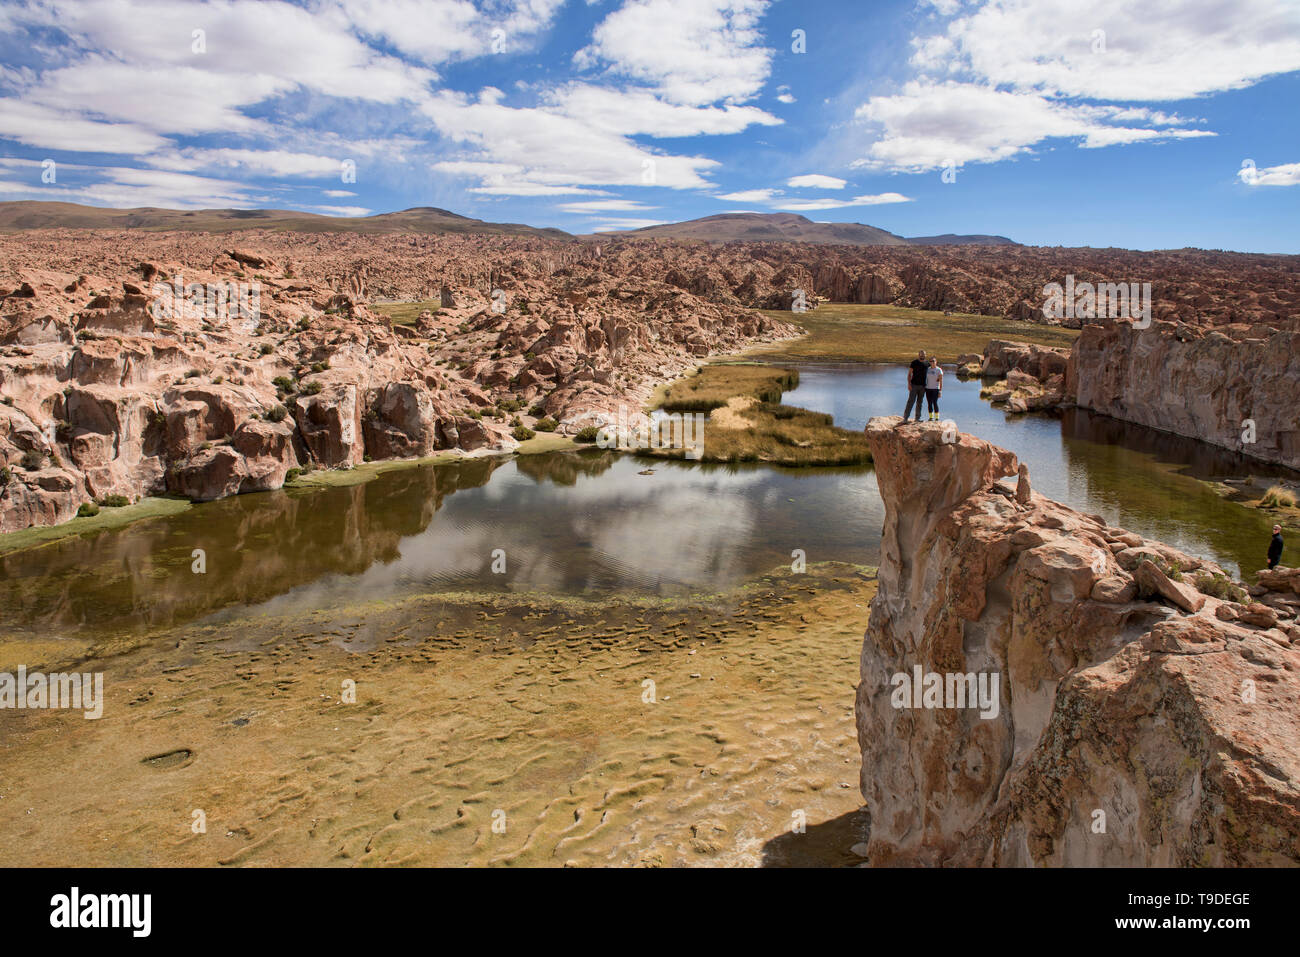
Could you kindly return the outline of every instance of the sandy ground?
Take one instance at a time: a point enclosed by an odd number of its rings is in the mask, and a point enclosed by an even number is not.
[[[253,615],[158,634],[143,648],[81,666],[105,672],[106,705],[99,721],[68,711],[0,711],[0,836],[15,863],[34,865],[523,865],[527,866],[846,865],[858,862],[848,848],[865,837],[852,709],[858,657],[875,582],[869,569],[833,564],[777,574],[710,600],[592,602],[534,596],[426,596],[279,618]],[[356,681],[356,703],[344,703],[344,681]],[[22,649],[30,669],[40,647]]]

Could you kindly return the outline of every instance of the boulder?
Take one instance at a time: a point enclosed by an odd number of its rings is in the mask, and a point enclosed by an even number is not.
[[[1266,569],[1259,570],[1256,576],[1257,584],[1266,590],[1285,593],[1300,594],[1300,568],[1289,568],[1280,566],[1272,570]]]
[[[223,445],[197,451],[184,465],[175,466],[168,476],[168,485],[170,490],[186,496],[195,502],[205,502],[237,494],[248,477],[244,457],[232,447]]]
[[[1145,594],[1157,595],[1171,602],[1185,611],[1193,613],[1199,611],[1206,602],[1206,597],[1191,586],[1171,579],[1152,560],[1144,559],[1137,565],[1134,576],[1140,591]]]
[[[282,487],[288,470],[298,464],[293,444],[294,428],[289,422],[275,423],[251,419],[238,426],[230,446],[244,458],[244,476],[239,488],[240,492],[262,491]]]
[[[361,414],[356,385],[334,385],[315,395],[300,395],[294,400],[295,416],[302,439],[315,462],[326,468],[357,464],[363,460],[364,452],[361,425]]]

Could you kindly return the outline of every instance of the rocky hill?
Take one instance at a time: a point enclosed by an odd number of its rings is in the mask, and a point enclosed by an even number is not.
[[[718,243],[729,242],[799,242],[803,243],[858,246],[957,245],[1018,245],[1011,240],[1001,236],[947,234],[936,236],[905,238],[876,227],[858,223],[815,222],[802,215],[790,213],[749,213],[717,214],[693,220],[601,234],[606,237],[617,236]]]
[[[911,245],[975,245],[1016,246],[1020,244],[1006,237],[1001,236],[977,234],[969,235],[949,234],[918,237],[908,237],[907,242]]]
[[[370,234],[399,233],[430,234],[480,234],[567,237],[567,233],[555,228],[540,229],[520,224],[492,223],[463,216],[435,207],[417,207],[401,211],[362,217],[329,216],[294,210],[256,209],[230,209],[182,210],[149,207],[116,209],[57,202],[20,201],[0,203],[0,232],[40,229],[123,229],[153,231],[177,230],[211,232],[226,232],[253,229],[307,232],[350,232]]]
[[[713,215],[689,221],[645,227],[620,233],[602,234],[642,238],[713,242],[798,242],[820,244],[906,246],[909,240],[878,228],[858,223],[817,223],[801,215],[790,213],[730,213]]]

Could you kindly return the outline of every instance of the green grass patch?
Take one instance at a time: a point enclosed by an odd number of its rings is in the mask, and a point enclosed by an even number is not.
[[[798,371],[760,364],[716,364],[703,367],[696,374],[670,384],[658,397],[658,406],[667,412],[707,412],[725,405],[729,399],[740,396],[751,397],[763,403],[779,402],[783,393],[796,387],[799,380]]]
[[[1295,508],[1297,503],[1296,496],[1289,490],[1280,486],[1273,486],[1267,490],[1260,502],[1260,507],[1271,508]]]
[[[418,316],[425,311],[437,313],[441,304],[441,298],[409,302],[379,303],[369,305],[370,310],[390,318],[394,325],[415,326]]]
[[[722,428],[704,423],[700,461],[714,463],[739,463],[750,462],[795,467],[864,465],[872,461],[865,433],[842,429],[834,425],[830,415],[775,403],[760,403],[736,413],[749,424],[744,428]],[[643,449],[636,454],[651,457],[685,459],[684,448]]]
[[[983,353],[990,339],[1003,339],[1047,346],[1069,348],[1080,331],[975,314],[945,315],[940,311],[919,310],[894,306],[830,303],[801,314],[780,310],[765,311],[766,315],[795,324],[809,333],[804,339],[761,345],[745,355],[773,361],[825,361],[904,362],[913,359],[920,348],[946,363],[954,363],[960,353]]]
[[[1194,580],[1196,588],[1202,593],[1222,600],[1240,603],[1247,603],[1250,599],[1245,590],[1226,576],[1202,572],[1197,574]]]
[[[553,433],[543,433],[521,442],[516,451],[521,455],[529,455],[570,450],[578,447],[574,439],[570,437]]]
[[[175,515],[193,506],[188,500],[176,498],[146,497],[132,505],[101,510],[97,515],[80,518],[60,525],[35,527],[0,535],[0,554],[46,545],[70,536],[87,534],[122,527],[136,521]]]

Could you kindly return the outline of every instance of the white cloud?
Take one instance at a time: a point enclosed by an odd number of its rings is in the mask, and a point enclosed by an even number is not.
[[[226,149],[184,149],[149,157],[150,166],[175,170],[213,169],[218,168],[243,171],[254,174],[287,177],[299,176],[314,177],[339,176],[341,167],[341,158],[280,150]]]
[[[1247,87],[1263,78],[1300,69],[1300,17],[1275,0],[1190,0],[1186,2],[1133,3],[1128,0],[1096,0],[1084,11],[1075,0],[977,0],[962,6],[952,0],[929,0],[943,24],[914,39],[911,63],[917,74],[898,93],[874,95],[855,114],[878,131],[858,165],[897,171],[919,172],[967,162],[995,162],[1019,155],[1052,138],[1071,138],[1084,148],[1209,136],[1213,131],[1187,128],[1194,121],[1141,106],[1117,105],[1182,99]]]
[[[895,192],[889,192],[881,194],[863,195],[846,200],[833,199],[799,200],[782,201],[773,205],[778,209],[797,212],[860,206],[868,206],[912,202],[911,198]]]
[[[468,192],[477,194],[507,196],[546,196],[569,195],[608,195],[605,191],[588,189],[574,186],[559,186],[543,184],[519,182],[469,188]]]
[[[727,100],[742,102],[757,95],[769,74],[773,51],[761,46],[762,36],[757,26],[768,5],[766,0],[692,0],[688,4],[675,0],[630,0],[603,20],[593,32],[591,44],[575,54],[574,61],[581,69],[606,64],[609,72],[651,84],[671,102],[696,106]]]
[[[351,197],[357,195],[355,192],[346,190],[322,190],[323,195],[333,198],[340,198]]]
[[[1293,163],[1257,169],[1252,166],[1244,166],[1239,170],[1238,177],[1249,186],[1283,186],[1300,185],[1300,163]]]
[[[45,73],[37,86],[23,95],[30,102],[74,113],[92,114],[169,134],[269,132],[265,122],[245,115],[239,109],[295,88],[286,78],[263,74],[215,76],[210,70],[174,65],[140,65],[115,62],[105,57],[93,56],[78,64]]]
[[[340,217],[360,217],[370,215],[373,211],[368,208],[356,206],[339,206],[317,205],[307,207],[308,209],[318,211],[325,214]]]
[[[96,122],[73,113],[10,98],[0,99],[0,136],[34,147],[73,152],[122,153],[145,153],[167,146],[169,141],[157,134],[132,124]]]
[[[790,87],[786,85],[782,85],[778,87],[777,96],[777,100],[784,104],[792,104],[797,101],[790,91]]]
[[[597,128],[621,135],[643,134],[658,137],[683,137],[704,134],[732,134],[741,132],[752,125],[778,125],[783,121],[758,107],[727,104],[720,106],[689,106],[670,102],[651,91],[642,89],[623,90],[583,83],[570,85],[547,95],[556,112],[587,122]]]
[[[787,179],[787,185],[794,188],[843,189],[848,185],[846,180],[821,174],[807,174]]]
[[[606,221],[592,227],[592,232],[601,232],[634,229],[665,224],[665,221],[660,220],[621,218]]]
[[[1293,3],[1270,0],[1186,0],[1182,2],[1135,3],[1130,0],[1092,0],[1084,10],[1075,0],[1001,0],[979,4],[975,9],[950,21],[945,32],[917,39],[913,64],[925,73],[968,77],[1002,87],[1097,100],[1168,101],[1246,87],[1265,77],[1300,69],[1300,20]]]
[[[716,198],[732,202],[767,202],[780,195],[781,191],[767,188],[760,188],[730,193],[717,196]]]
[[[1124,114],[1113,107],[1070,104],[1032,92],[1017,92],[953,81],[937,84],[912,80],[897,95],[873,97],[858,109],[855,117],[878,127],[881,133],[867,149],[865,157],[852,165],[911,172],[920,172],[973,162],[996,162],[1024,153],[1036,144],[1052,138],[1077,138],[1088,148],[1169,138],[1215,135],[1207,130],[1160,129],[1110,125],[1109,120]]]
[[[634,200],[616,199],[606,199],[563,203],[559,205],[559,209],[568,213],[583,214],[597,212],[622,212],[643,211],[658,208]]]
[[[564,0],[488,0],[477,7],[467,0],[347,0],[337,4],[354,29],[362,35],[382,39],[401,52],[431,65],[474,56],[518,53],[531,48],[539,34],[548,29]]]
[[[504,193],[507,187],[569,187],[593,185],[652,185],[677,189],[708,186],[701,173],[720,164],[705,157],[687,157],[652,152],[624,136],[591,126],[581,119],[542,109],[514,108],[498,102],[494,96],[480,97],[476,103],[460,93],[441,92],[420,107],[444,135],[469,147],[471,153],[450,169],[444,161],[433,168],[482,176],[485,191]],[[536,189],[528,194],[541,195],[545,191]]]
[[[8,184],[3,191],[10,193],[23,192],[33,199],[67,201],[122,208],[150,206],[183,209],[223,208],[248,208],[268,201],[268,197],[249,192],[242,183],[176,172],[122,167],[93,167],[76,164],[58,164],[59,183],[51,185]],[[97,181],[86,183],[78,182],[92,178]]]
[[[489,49],[490,31],[473,4],[462,0],[350,0],[338,7],[359,33],[387,41],[395,48],[428,64],[437,64],[461,56],[484,53]]]

